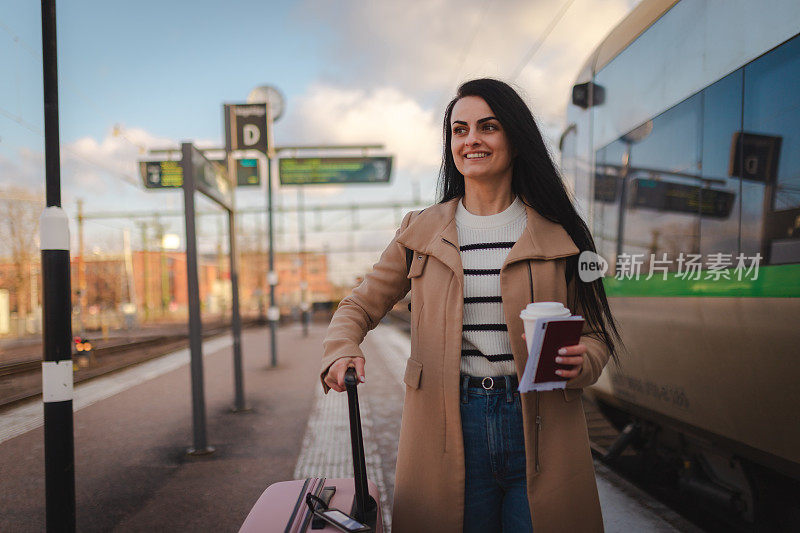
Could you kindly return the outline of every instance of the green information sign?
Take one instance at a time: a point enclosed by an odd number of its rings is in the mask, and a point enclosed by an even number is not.
[[[364,183],[388,183],[390,179],[393,158],[388,155],[378,157],[322,157],[280,158],[279,163],[279,176],[281,185],[306,185],[329,184]]]
[[[236,161],[237,186],[260,186],[260,181],[259,168],[257,159],[242,159]]]

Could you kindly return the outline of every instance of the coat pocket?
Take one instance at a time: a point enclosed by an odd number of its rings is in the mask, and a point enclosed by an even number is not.
[[[409,358],[407,364],[403,380],[406,385],[414,389],[418,389],[420,384],[422,368],[422,363],[413,359]]]
[[[563,391],[566,402],[570,402],[580,397],[582,393],[582,389],[564,388]]]

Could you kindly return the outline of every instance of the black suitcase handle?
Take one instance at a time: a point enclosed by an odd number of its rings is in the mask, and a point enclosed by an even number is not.
[[[347,369],[345,376],[345,383],[348,399],[351,441],[354,471],[355,497],[351,515],[358,520],[372,526],[374,530],[377,517],[377,505],[375,501],[369,494],[367,480],[366,467],[360,413],[357,389],[358,378],[355,369],[351,367]]]

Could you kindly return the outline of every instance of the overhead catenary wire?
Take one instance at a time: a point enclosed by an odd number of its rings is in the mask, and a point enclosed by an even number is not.
[[[0,108],[0,114],[1,114],[32,132],[41,136],[44,136],[43,130],[35,125],[27,121],[20,115],[15,114],[1,107]]]
[[[122,171],[112,169],[77,152],[73,149],[67,146],[61,146],[61,151],[74,158],[82,160],[87,163],[107,172],[138,188],[140,184],[140,182]],[[44,138],[44,133],[42,129],[27,121],[22,117],[0,107],[0,113],[15,122],[32,132]]]
[[[493,0],[485,0],[481,11],[475,22],[469,38],[462,48],[456,67],[451,76],[451,80],[442,92],[438,100],[437,109],[444,107],[445,99],[449,99],[449,92],[458,80],[460,72],[473,46],[474,42],[482,23],[487,15]]]
[[[539,39],[531,47],[509,76],[510,81],[515,81],[541,47],[552,31],[560,21],[568,9],[574,2],[574,0],[567,0],[562,6],[558,13],[554,17],[548,25]]]
[[[140,181],[121,171],[112,169],[85,156],[76,152],[67,146],[61,146],[62,151],[75,158],[80,159],[96,167],[120,178],[127,183],[139,187]],[[15,44],[24,50],[40,64],[42,63],[42,53],[34,48],[18,35],[7,25],[0,21],[0,28],[10,35]],[[0,113],[9,119],[39,136],[44,137],[44,132],[41,128],[30,122],[20,115],[0,107]],[[106,118],[111,119],[101,108],[92,102],[90,98],[70,86],[68,90]],[[147,150],[145,147],[133,141],[125,135],[120,125],[115,122],[113,132],[114,136],[119,136],[142,151]]]
[[[12,30],[9,26],[0,21],[0,29],[2,29],[10,35],[15,44],[24,50],[41,65],[42,59],[41,51],[37,50],[29,44]],[[80,98],[83,102],[91,107],[94,111],[108,119],[113,119],[105,111],[102,107],[98,106],[88,95],[84,94],[76,88],[67,85],[67,90]],[[143,147],[121,134],[121,136],[142,150]],[[117,123],[114,128],[117,128]]]
[[[8,26],[1,21],[0,22],[0,29],[2,29],[10,35],[15,44],[19,46],[40,62],[41,62],[41,53],[28,44],[20,37]]]

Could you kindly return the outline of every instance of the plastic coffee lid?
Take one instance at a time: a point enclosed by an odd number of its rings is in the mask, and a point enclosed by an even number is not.
[[[570,316],[570,310],[564,306],[559,302],[535,302],[527,305],[520,313],[520,318],[525,319],[534,319],[544,317]]]

